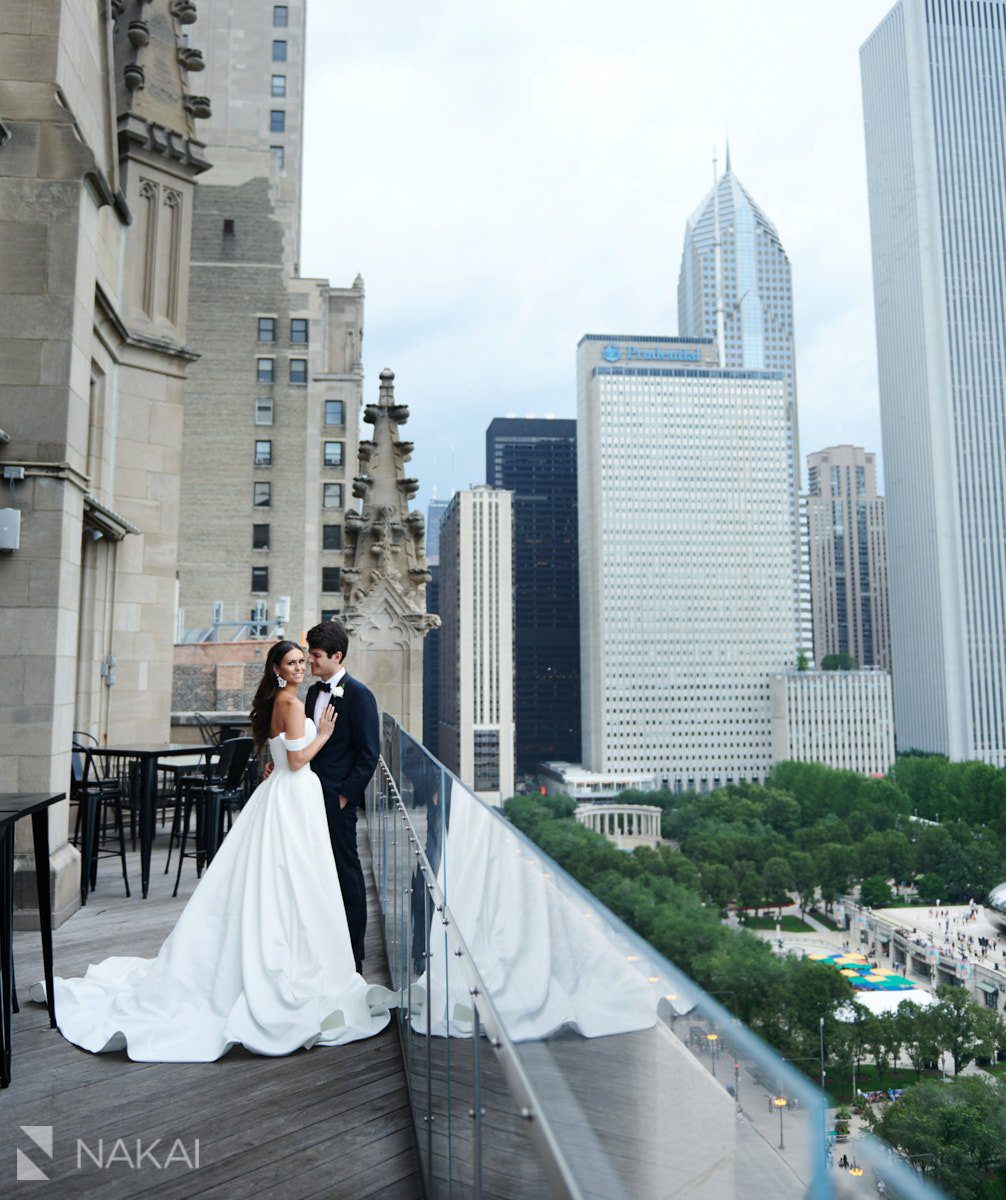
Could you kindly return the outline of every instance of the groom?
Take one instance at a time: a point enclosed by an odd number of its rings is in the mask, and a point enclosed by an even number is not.
[[[308,655],[313,675],[318,681],[309,689],[305,704],[306,715],[317,723],[326,706],[331,704],[338,716],[333,735],[309,764],[322,783],[331,843],[337,867],[357,972],[362,972],[367,914],[365,882],[357,848],[357,812],[379,758],[379,719],[375,697],[365,685],[348,675],[343,664],[348,650],[348,633],[341,622],[328,619],[307,632]]]

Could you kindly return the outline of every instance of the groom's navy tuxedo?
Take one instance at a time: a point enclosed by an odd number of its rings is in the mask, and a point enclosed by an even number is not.
[[[331,701],[338,715],[333,735],[309,764],[322,783],[330,836],[344,900],[348,926],[357,965],[362,964],[367,915],[365,882],[358,853],[356,835],[357,813],[379,758],[379,719],[375,697],[365,685],[346,674],[335,687],[343,688],[343,695]],[[305,704],[306,715],[313,718],[321,684],[316,683],[309,689]],[[347,799],[346,807],[340,807],[339,795]]]

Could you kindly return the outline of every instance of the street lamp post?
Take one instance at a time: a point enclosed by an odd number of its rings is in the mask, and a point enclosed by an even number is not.
[[[825,1082],[826,1078],[824,1048],[824,1018],[822,1015],[819,1019],[820,1051],[820,1087],[823,1092],[825,1089]]]
[[[716,1068],[717,1046],[719,1035],[715,1032],[709,1032],[706,1037],[710,1044],[712,1076],[716,1078]]]
[[[779,1113],[780,1127],[780,1133],[779,1150],[784,1149],[783,1113],[787,1103],[786,1097],[780,1095],[773,1097],[772,1104],[777,1107]]]

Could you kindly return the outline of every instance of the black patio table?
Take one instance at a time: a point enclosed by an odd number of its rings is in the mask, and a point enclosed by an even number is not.
[[[13,922],[14,828],[18,820],[30,816],[32,821],[33,845],[47,1003],[51,1027],[56,1028],[54,996],[48,826],[48,808],[65,799],[65,793],[0,793],[0,992],[2,996],[2,1014],[0,1018],[0,1087],[7,1088],[11,1079],[11,1033],[14,992],[13,967]]]
[[[88,753],[95,757],[111,757],[130,758],[137,761],[139,768],[138,790],[141,866],[141,890],[143,898],[147,898],[149,886],[151,853],[154,834],[156,801],[157,768],[160,759],[207,755],[220,752],[218,746],[210,744],[149,743],[112,746],[88,747]]]

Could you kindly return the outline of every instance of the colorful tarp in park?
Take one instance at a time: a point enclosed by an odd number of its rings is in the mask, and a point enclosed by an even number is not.
[[[906,978],[887,968],[872,966],[866,958],[856,953],[813,953],[808,956],[811,960],[835,966],[841,973],[848,978],[854,989],[864,991],[881,991],[885,992],[914,990],[916,986]]]

